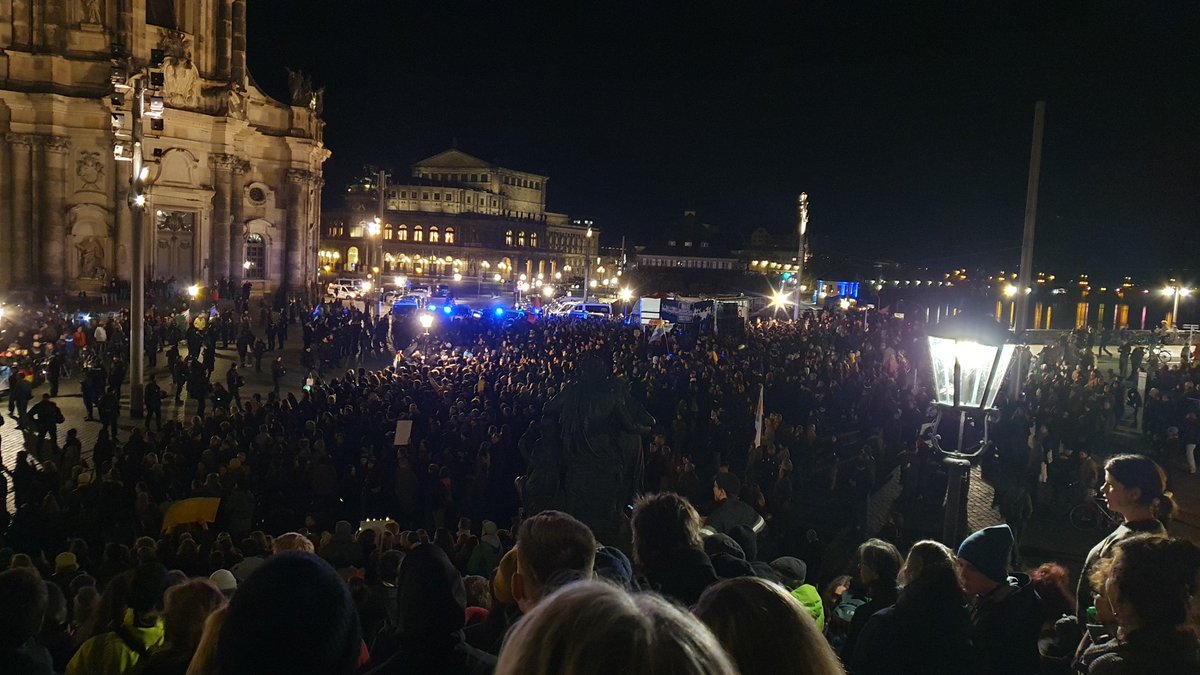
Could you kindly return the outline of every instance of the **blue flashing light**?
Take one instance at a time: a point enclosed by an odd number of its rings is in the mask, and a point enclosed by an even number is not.
[[[452,308],[450,305],[446,305],[444,306],[443,307],[443,312],[448,315],[452,313]]]
[[[502,307],[496,307],[494,311],[495,315],[498,316],[503,316],[505,312],[504,308]]]

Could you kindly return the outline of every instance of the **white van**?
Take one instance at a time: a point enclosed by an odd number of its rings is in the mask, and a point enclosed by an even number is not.
[[[611,305],[607,303],[582,303],[572,308],[570,312],[570,316],[578,318],[597,318],[608,319],[612,318],[613,314]]]
[[[356,279],[345,278],[343,279],[337,279],[327,285],[327,293],[337,299],[359,299],[364,293],[365,285],[367,282]]]

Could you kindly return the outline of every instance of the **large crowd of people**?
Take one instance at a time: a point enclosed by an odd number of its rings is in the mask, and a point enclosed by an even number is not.
[[[873,312],[809,312],[798,322],[754,322],[743,335],[715,336],[681,328],[664,335],[619,322],[538,318],[513,322],[449,321],[427,336],[393,320],[338,307],[254,309],[242,302],[230,310],[150,316],[147,360],[163,352],[172,381],[150,385],[196,414],[182,421],[151,416],[121,439],[111,406],[124,379],[117,350],[87,345],[83,384],[92,387],[105,430],[91,449],[70,434],[7,467],[17,510],[4,522],[0,567],[0,662],[29,673],[599,673],[1200,673],[1200,653],[1188,611],[1200,568],[1200,548],[1165,534],[1173,507],[1163,468],[1193,456],[1197,417],[1191,400],[1200,371],[1191,365],[1156,368],[1142,414],[1152,456],[1108,455],[1107,435],[1126,422],[1132,387],[1126,373],[1104,373],[1071,357],[1072,341],[1040,354],[1018,399],[1002,398],[990,429],[995,448],[982,461],[1006,524],[973,533],[954,549],[892,528],[870,539],[869,497],[898,467],[903,487],[898,505],[940,503],[945,485],[932,434],[921,325]],[[569,423],[545,424],[575,410],[560,399],[593,363],[602,363],[606,391],[621,391],[638,416],[611,420],[638,448],[614,487],[615,527],[599,526],[587,509],[547,510],[536,468]],[[1095,547],[1074,585],[1065,566],[1026,564],[1019,547],[1030,519],[1091,497],[1096,490],[1122,524]],[[298,363],[270,360],[274,390],[246,395],[238,368],[253,368],[287,341],[289,331],[301,335]],[[192,500],[220,499],[215,516],[179,515]],[[298,391],[281,388],[285,366],[306,374]],[[104,326],[106,342],[124,334],[119,315]],[[237,355],[218,373],[216,354],[232,345]],[[42,415],[21,411],[20,423],[36,428]],[[50,343],[78,332],[64,322]]]

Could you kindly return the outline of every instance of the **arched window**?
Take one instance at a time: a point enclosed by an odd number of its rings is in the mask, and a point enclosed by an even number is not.
[[[407,225],[399,225],[397,232],[397,241],[408,241],[408,230]]]
[[[524,247],[526,244],[526,234],[523,230],[518,233],[517,244],[520,247]]]
[[[513,230],[507,230],[505,236],[505,245],[510,247],[513,246]]]
[[[383,234],[383,238],[388,241],[393,240],[394,236],[394,230],[392,225],[389,223],[384,225]]]
[[[244,278],[248,280],[264,280],[266,275],[265,264],[266,259],[265,252],[265,242],[262,235],[253,233],[246,236],[245,245]]]
[[[414,242],[424,242],[424,232],[423,227],[418,225],[414,227],[413,238]]]
[[[453,227],[447,227],[444,236],[444,242],[447,244],[455,244],[455,233]]]
[[[537,233],[533,231],[530,235],[530,246],[536,248],[538,244],[537,241]]]
[[[346,260],[347,268],[351,270],[356,270],[359,263],[359,252],[358,247],[352,246],[347,249]]]
[[[439,228],[435,226],[431,226],[429,232],[429,241],[432,243],[440,243],[440,235]]]

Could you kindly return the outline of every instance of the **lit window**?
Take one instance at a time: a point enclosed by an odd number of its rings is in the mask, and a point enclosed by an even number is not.
[[[513,230],[508,230],[505,235],[505,245],[511,247],[513,244]]]
[[[447,227],[445,232],[444,241],[447,244],[451,244],[455,243],[455,233],[453,227]]]
[[[356,246],[352,246],[347,250],[346,261],[347,265],[351,270],[356,269],[359,262],[359,251]]]
[[[415,226],[413,233],[413,240],[416,242],[424,242],[424,234],[423,227],[418,225],[419,226]]]
[[[440,239],[439,227],[434,226],[429,229],[429,241],[432,243],[439,243]]]
[[[362,238],[364,234],[364,228],[362,222],[351,226],[350,231],[350,238]]]
[[[518,233],[517,244],[520,247],[524,247],[526,244],[526,234],[523,230]]]
[[[394,236],[394,230],[392,224],[384,224],[383,237],[386,240],[393,240]]]
[[[397,239],[400,241],[408,241],[408,229],[406,225],[400,225],[397,232]]]
[[[538,244],[537,241],[537,233],[533,231],[530,235],[530,246],[536,248]]]
[[[265,279],[265,242],[261,234],[249,234],[246,238],[245,252],[246,260],[250,265],[244,265],[244,278],[250,280],[260,280]]]

